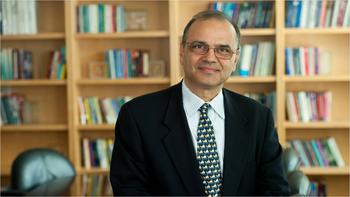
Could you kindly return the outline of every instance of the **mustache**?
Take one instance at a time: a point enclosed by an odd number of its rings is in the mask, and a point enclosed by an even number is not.
[[[202,67],[207,67],[210,66],[208,67],[218,68],[220,65],[218,63],[206,61],[207,60],[202,60],[204,61],[199,62],[199,64],[197,64],[197,67],[201,68]]]

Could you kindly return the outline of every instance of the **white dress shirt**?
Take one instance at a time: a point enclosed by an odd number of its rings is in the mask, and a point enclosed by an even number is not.
[[[224,100],[222,91],[221,89],[217,96],[212,99],[209,103],[211,107],[208,112],[208,115],[213,125],[215,138],[217,146],[220,163],[221,173],[223,173],[223,164],[225,141],[225,121],[224,104]],[[200,113],[199,108],[206,102],[192,92],[186,85],[183,80],[182,85],[183,105],[187,120],[191,133],[192,139],[195,149],[197,155],[197,131]]]

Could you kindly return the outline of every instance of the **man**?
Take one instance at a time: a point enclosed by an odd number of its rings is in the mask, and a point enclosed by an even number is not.
[[[281,161],[282,150],[275,131],[273,117],[269,109],[253,100],[222,88],[224,83],[235,69],[239,56],[239,45],[240,35],[238,27],[232,24],[221,12],[213,11],[204,11],[195,15],[185,28],[180,51],[180,58],[184,71],[184,78],[182,82],[165,90],[136,98],[122,106],[115,128],[116,136],[111,165],[110,178],[113,189],[114,195],[175,195],[182,196],[189,195],[193,196],[246,195],[289,195],[289,187],[283,172]]]

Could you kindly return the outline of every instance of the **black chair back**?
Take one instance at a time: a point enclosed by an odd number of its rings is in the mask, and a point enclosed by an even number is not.
[[[49,188],[54,185],[61,187],[66,185],[70,185],[76,174],[73,164],[62,154],[54,150],[43,148],[37,148],[28,150],[18,155],[12,165],[11,172],[11,190],[21,191],[26,193],[30,191],[37,195],[44,194],[39,192],[35,193],[35,190],[43,191],[44,187],[36,188],[41,185],[45,185]],[[47,196],[50,192],[46,189],[46,194]],[[59,184],[55,184],[54,182],[59,182]],[[55,191],[54,187],[51,191]]]

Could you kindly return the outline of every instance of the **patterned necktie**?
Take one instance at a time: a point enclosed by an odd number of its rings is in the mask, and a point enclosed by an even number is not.
[[[220,165],[214,133],[213,125],[208,116],[208,110],[210,106],[207,102],[199,108],[200,114],[199,122],[198,126],[197,147],[197,159],[199,163],[199,167],[205,189],[206,194],[209,196],[220,196],[221,184],[221,174]]]

